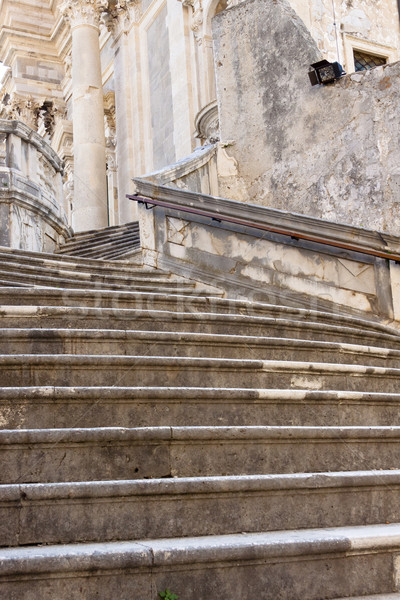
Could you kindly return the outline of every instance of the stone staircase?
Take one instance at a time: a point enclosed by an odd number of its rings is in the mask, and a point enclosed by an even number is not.
[[[63,244],[56,252],[56,254],[98,259],[113,260],[126,260],[127,258],[140,260],[141,256],[140,251],[140,245],[139,226],[138,222],[132,222],[121,225],[108,227],[100,229],[87,231],[76,233]]]
[[[400,434],[399,417],[400,335],[395,328],[354,317],[224,298],[217,290],[162,272],[119,262],[0,249],[0,429],[0,597],[9,600],[60,600],[81,599],[156,600],[167,588],[182,600],[241,599],[296,600],[400,598]]]

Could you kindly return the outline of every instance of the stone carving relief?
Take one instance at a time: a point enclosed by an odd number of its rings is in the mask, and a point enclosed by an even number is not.
[[[106,150],[107,172],[116,171],[116,129],[115,97],[114,92],[108,92],[104,97],[104,114],[105,128]]]
[[[193,32],[195,38],[199,45],[201,45],[203,41],[203,37],[202,33],[204,18],[202,0],[181,0],[182,6],[187,7],[192,9],[192,13],[191,28]]]

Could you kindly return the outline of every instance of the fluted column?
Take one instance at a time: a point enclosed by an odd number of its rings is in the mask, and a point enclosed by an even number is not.
[[[65,0],[61,7],[63,13],[70,23],[72,32],[72,92],[73,114],[74,172],[74,205],[72,215],[72,224],[75,231],[81,231],[106,226],[107,222],[106,146],[105,141],[103,94],[101,71],[99,40],[99,21],[101,12],[107,8],[108,0]]]

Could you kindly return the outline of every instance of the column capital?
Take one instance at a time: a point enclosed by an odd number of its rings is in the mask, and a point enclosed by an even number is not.
[[[8,119],[21,121],[37,132],[38,119],[42,103],[40,100],[35,99],[31,96],[24,96],[14,93],[8,97],[0,115],[4,116]]]
[[[102,24],[112,33],[115,35],[127,30],[132,22],[137,22],[140,18],[142,13],[140,0],[109,0],[107,9],[103,11],[101,19]]]
[[[76,27],[80,25],[90,25],[98,28],[99,26],[101,14],[109,9],[109,0],[63,0],[60,6],[60,12],[68,22],[69,21],[72,27]]]

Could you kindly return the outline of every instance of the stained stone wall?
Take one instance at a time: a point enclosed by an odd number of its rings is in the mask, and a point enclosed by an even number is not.
[[[219,102],[221,137],[223,141],[235,140],[227,150],[238,162],[241,179],[248,191],[248,201],[368,228],[400,233],[400,154],[398,140],[400,121],[400,63],[346,76],[334,85],[311,87],[307,74],[309,65],[321,57],[316,44],[302,21],[285,0],[266,2],[262,0],[249,0],[216,16],[214,22],[217,86]]]

